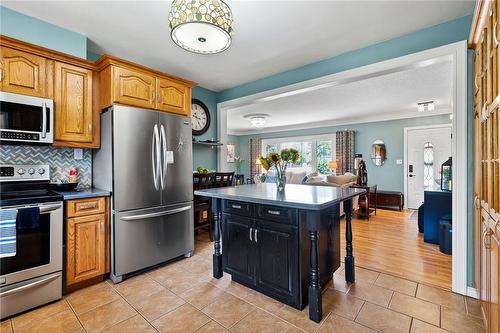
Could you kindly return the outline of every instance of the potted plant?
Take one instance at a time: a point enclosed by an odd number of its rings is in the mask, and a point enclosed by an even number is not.
[[[275,167],[277,175],[276,180],[277,187],[278,191],[283,191],[285,187],[286,183],[286,170],[289,164],[297,163],[300,159],[300,154],[297,150],[292,148],[293,149],[284,149],[279,153],[273,152],[269,153],[266,157],[261,156],[260,161],[263,168],[267,171],[272,167]]]

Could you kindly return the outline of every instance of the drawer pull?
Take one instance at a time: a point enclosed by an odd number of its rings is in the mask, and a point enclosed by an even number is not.
[[[258,231],[256,228],[254,231],[254,237],[255,243],[258,243],[258,240],[257,235]]]
[[[249,231],[249,239],[252,243],[253,240],[252,239],[252,229],[254,228],[250,228]]]
[[[231,207],[235,209],[240,209],[243,207],[241,205],[237,205],[233,204]]]
[[[86,205],[82,205],[78,206],[78,209],[82,210],[93,209],[97,209],[97,205],[95,204],[88,204]]]
[[[268,213],[272,215],[281,215],[281,212],[280,211],[272,210],[268,210]]]

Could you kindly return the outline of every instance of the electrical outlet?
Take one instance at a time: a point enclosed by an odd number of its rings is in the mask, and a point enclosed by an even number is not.
[[[74,159],[77,160],[82,160],[83,158],[83,149],[79,148],[75,148],[77,149],[74,149]]]
[[[397,166],[398,165],[402,165],[403,164],[403,160],[399,159],[397,160],[396,161]]]

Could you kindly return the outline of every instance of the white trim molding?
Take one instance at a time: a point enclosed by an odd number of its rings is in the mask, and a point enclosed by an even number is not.
[[[452,291],[467,295],[467,241],[467,41],[462,41],[380,62],[278,88],[222,102],[217,104],[218,126],[217,132],[222,143],[227,143],[227,113],[229,109],[246,105],[254,104],[318,89],[328,86],[334,86],[362,80],[369,78],[427,66],[444,61],[453,61],[452,115],[453,113],[452,130],[453,183],[453,196],[452,203],[453,225]],[[224,155],[218,153],[218,168],[225,171],[228,167]]]
[[[472,298],[479,299],[479,295],[477,289],[473,287],[469,287],[468,285],[467,290],[467,296]]]

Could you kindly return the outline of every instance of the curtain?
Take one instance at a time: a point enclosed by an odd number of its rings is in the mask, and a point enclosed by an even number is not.
[[[258,138],[254,139],[250,139],[249,142],[249,162],[250,178],[254,179],[254,176],[260,173],[260,169],[259,165],[256,165],[256,160],[261,156],[262,152],[262,139]]]
[[[341,175],[347,172],[354,173],[354,149],[355,135],[355,131],[351,130],[345,130],[336,132],[336,158],[338,166],[337,169],[337,174]]]

